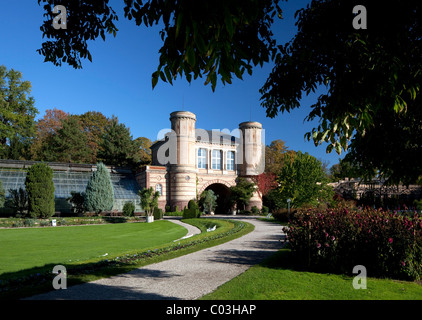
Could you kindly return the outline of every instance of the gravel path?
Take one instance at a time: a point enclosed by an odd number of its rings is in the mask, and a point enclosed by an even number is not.
[[[139,268],[127,273],[103,279],[80,285],[70,287],[65,290],[57,290],[44,294],[31,297],[30,299],[44,300],[49,299],[92,300],[157,300],[176,299],[193,300],[213,291],[219,286],[240,274],[281,248],[283,243],[279,241],[283,234],[282,229],[280,225],[254,219],[244,219],[256,226],[254,231],[242,237],[223,244],[176,258]],[[192,230],[188,232],[196,232]]]

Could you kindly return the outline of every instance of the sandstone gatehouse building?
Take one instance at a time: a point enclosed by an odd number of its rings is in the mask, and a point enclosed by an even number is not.
[[[264,164],[265,147],[263,129],[260,123],[251,121],[240,123],[238,128],[229,133],[225,130],[205,130],[196,128],[196,114],[186,111],[178,111],[170,113],[171,132],[166,134],[165,138],[151,145],[152,157],[152,164],[142,168],[135,176],[141,188],[147,188],[152,187],[160,193],[159,202],[159,207],[163,209],[170,206],[171,210],[183,209],[191,199],[197,199],[204,190],[211,189],[218,195],[216,213],[226,214],[233,213],[234,208],[230,207],[228,200],[231,186],[235,186],[240,176],[249,179],[263,172]],[[255,206],[262,209],[262,202],[256,191],[250,200],[247,210]]]

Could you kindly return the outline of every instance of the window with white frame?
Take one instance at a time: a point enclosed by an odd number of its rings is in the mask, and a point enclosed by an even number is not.
[[[201,169],[205,169],[206,167],[206,149],[200,148],[198,149],[197,158],[197,167]]]
[[[161,184],[157,184],[156,187],[156,192],[158,192],[161,197],[162,194],[162,185]]]
[[[227,170],[234,170],[235,160],[235,155],[234,151],[228,151],[227,154],[227,162],[226,166]]]
[[[212,169],[217,170],[221,170],[221,151],[219,150],[212,150]]]

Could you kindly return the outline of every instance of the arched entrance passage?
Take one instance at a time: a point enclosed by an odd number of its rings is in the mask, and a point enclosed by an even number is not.
[[[231,213],[230,210],[231,208],[229,199],[230,197],[230,189],[226,185],[219,183],[214,183],[205,188],[205,190],[211,190],[218,196],[217,199],[217,206],[215,212],[215,214],[227,214]]]

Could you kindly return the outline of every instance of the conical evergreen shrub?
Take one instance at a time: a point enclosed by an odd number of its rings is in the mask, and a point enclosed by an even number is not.
[[[38,163],[31,166],[28,170],[25,182],[25,186],[28,196],[28,211],[30,216],[34,218],[48,218],[54,215],[55,211],[55,204],[54,191],[55,189],[53,181],[53,171],[46,163]]]
[[[87,212],[94,212],[98,214],[105,211],[109,211],[112,209],[114,200],[114,193],[112,184],[110,174],[106,167],[103,163],[97,163],[97,171],[94,172],[88,182],[85,193],[85,199],[84,206]]]

